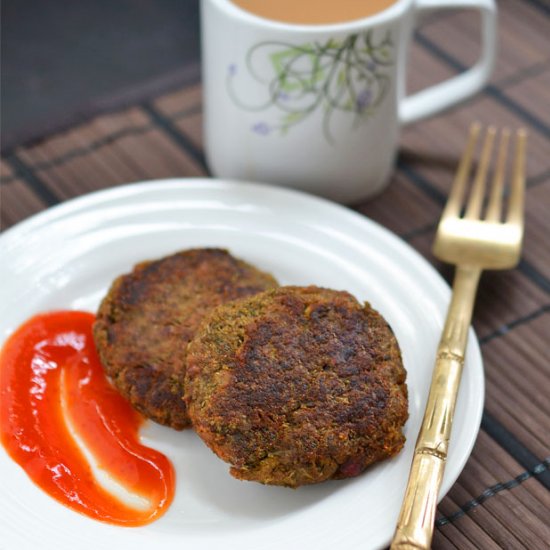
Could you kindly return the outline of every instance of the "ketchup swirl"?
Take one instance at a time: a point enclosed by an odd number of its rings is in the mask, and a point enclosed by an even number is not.
[[[139,526],[155,521],[166,511],[174,496],[175,475],[172,465],[164,455],[139,443],[139,431],[143,419],[117,392],[106,379],[95,349],[92,334],[93,314],[76,311],[59,311],[35,316],[18,328],[6,342],[0,356],[0,435],[2,444],[11,458],[21,466],[33,482],[62,504],[94,519],[118,525]]]

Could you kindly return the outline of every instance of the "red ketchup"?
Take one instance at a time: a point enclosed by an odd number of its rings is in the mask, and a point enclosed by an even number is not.
[[[118,525],[131,526],[145,525],[159,518],[168,508],[174,496],[175,475],[172,465],[164,455],[140,444],[138,432],[143,420],[109,383],[104,374],[96,352],[92,336],[93,314],[76,311],[61,311],[37,315],[26,322],[7,340],[0,356],[0,428],[1,442],[11,458],[21,466],[33,482],[62,504],[94,519]],[[116,496],[97,480],[87,456],[91,455],[97,466],[129,494],[133,495],[132,502]],[[89,452],[82,452],[82,442]]]

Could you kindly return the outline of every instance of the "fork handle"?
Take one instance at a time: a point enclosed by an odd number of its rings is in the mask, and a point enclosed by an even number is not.
[[[433,535],[435,514],[439,491],[444,472],[455,407],[462,371],[468,335],[478,283],[481,272],[478,268],[458,266],[454,278],[452,295],[441,339],[439,344],[427,403],[422,424],[416,444],[407,486],[391,548],[393,550],[429,549]]]

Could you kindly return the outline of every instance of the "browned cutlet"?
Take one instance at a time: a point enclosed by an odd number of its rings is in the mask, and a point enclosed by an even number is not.
[[[237,478],[292,487],[358,475],[370,464],[392,456],[400,451],[405,441],[402,428],[408,417],[406,376],[396,338],[384,318],[367,304],[361,305],[350,293],[312,287],[282,287],[218,307],[206,317],[188,349],[185,398],[195,430],[216,454],[231,465],[230,473]]]
[[[180,252],[156,261],[146,261],[135,266],[132,272],[116,278],[100,306],[94,328],[95,343],[106,372],[120,392],[139,411],[156,422],[181,430],[191,424],[183,401],[187,346],[204,316],[216,306],[235,299],[252,295],[278,285],[273,277],[238,259],[221,249],[194,249]]]

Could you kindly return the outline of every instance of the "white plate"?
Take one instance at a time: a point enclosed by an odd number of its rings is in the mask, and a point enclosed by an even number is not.
[[[398,457],[373,467],[358,478],[292,490],[238,481],[229,476],[227,465],[215,457],[191,431],[180,433],[148,422],[142,433],[145,442],[169,456],[177,471],[176,498],[165,516],[151,525],[139,528],[121,528],[96,522],[61,506],[35,486],[15,463],[0,449],[1,492],[0,497],[0,547],[7,550],[40,549],[70,550],[209,549],[219,548],[245,550],[278,549],[375,549],[389,544],[406,482],[416,434],[420,424],[435,353],[450,292],[443,280],[419,254],[384,228],[347,209],[307,195],[266,186],[212,180],[182,179],[147,182],[96,193],[57,206],[10,229],[0,237],[0,307],[0,337],[3,341],[17,326],[34,313],[59,308],[94,310],[114,276],[126,272],[138,261],[162,256],[189,247],[220,246],[276,276],[281,284],[312,284],[351,291],[359,300],[368,300],[391,323],[400,344],[408,374],[410,417],[405,429],[408,441]],[[449,456],[441,493],[445,494],[457,478],[471,451],[480,425],[484,392],[483,368],[477,340],[471,332]]]

